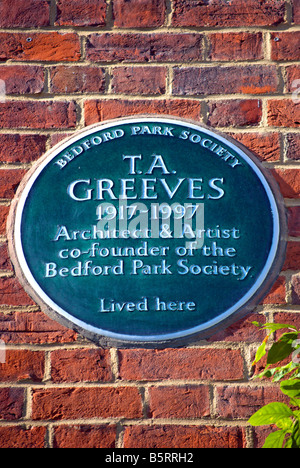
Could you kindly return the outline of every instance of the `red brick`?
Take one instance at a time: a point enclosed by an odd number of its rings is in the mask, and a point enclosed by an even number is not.
[[[295,32],[271,33],[271,56],[272,60],[281,61],[293,61],[300,60],[300,50],[299,46],[300,38],[300,31],[293,31]]]
[[[240,127],[256,125],[260,123],[262,116],[262,104],[260,100],[252,99],[254,100],[235,100],[213,101],[208,104],[208,124],[212,126],[217,126],[224,127],[231,126]]]
[[[300,134],[294,133],[290,133],[288,134],[287,135],[287,157],[292,160],[300,160]]]
[[[274,402],[283,402],[288,404],[290,399],[283,394],[278,386],[265,387],[236,386],[227,386],[217,387],[217,416],[221,418],[232,419],[248,419],[258,410],[265,405]]]
[[[262,161],[270,161],[268,162],[278,161],[280,158],[280,152],[281,148],[280,141],[280,134],[276,132],[270,133],[231,133],[230,135],[236,140],[241,143],[249,149]]]
[[[112,381],[112,373],[110,367],[110,357],[108,350],[96,349],[76,349],[74,350],[59,350],[51,352],[51,377],[54,382],[77,382],[88,381],[92,382],[103,381]]]
[[[285,262],[283,266],[283,270],[289,270],[287,269],[295,270],[299,270],[300,262],[300,242],[288,242],[287,247],[287,252]]]
[[[275,312],[274,315],[274,323],[282,323],[295,326],[299,331],[300,328],[300,314],[296,312],[297,313],[281,312]],[[275,334],[275,339],[278,339],[281,334],[287,330],[282,331],[282,330]]]
[[[106,0],[58,0],[57,5],[57,15],[55,25],[62,26],[74,26],[78,27],[95,26],[106,26]]]
[[[263,299],[262,304],[285,304],[286,302],[286,287],[285,278],[283,277],[279,277],[275,283],[271,290],[265,298]]]
[[[300,24],[300,4],[299,0],[292,0],[293,10],[293,22],[296,24]]]
[[[0,381],[6,382],[25,381],[41,382],[44,376],[44,367],[45,359],[44,352],[40,351],[20,350],[15,350],[7,349],[5,355],[5,363],[0,363]]]
[[[105,90],[105,72],[103,68],[85,66],[81,67],[75,66],[59,66],[51,68],[50,77],[51,82],[50,87],[50,91],[54,93],[60,93],[65,94],[70,93],[99,92],[103,93]]]
[[[55,133],[50,136],[50,146],[52,147],[61,142],[65,139],[68,138],[73,135],[70,133],[62,133],[64,134],[59,133]]]
[[[140,95],[138,94],[147,95],[160,95],[165,93],[166,89],[166,81],[167,69],[163,67],[123,67],[113,69],[112,92],[118,94],[127,93],[125,94]]]
[[[141,34],[137,33],[113,34],[105,33],[107,34],[93,34],[89,36],[87,44],[87,59],[96,62],[167,62],[182,61],[183,57],[186,62],[194,60],[202,60],[202,35],[190,33],[175,34],[177,33]]]
[[[130,115],[143,114],[147,113],[152,114],[162,114],[179,116],[183,118],[188,118],[196,120],[201,120],[201,104],[199,101],[189,100],[177,100],[173,99],[169,100],[135,100],[133,101],[116,99],[114,100],[90,100],[86,101],[84,106],[85,116],[85,123],[88,125],[101,121]]]
[[[114,26],[121,28],[145,28],[158,27],[163,25],[165,20],[165,13],[166,7],[165,0],[114,0],[113,4]]]
[[[300,198],[300,171],[297,169],[272,169],[272,173],[279,185],[283,197],[288,198]]]
[[[0,427],[0,448],[45,448],[46,427],[31,427],[9,426]]]
[[[101,426],[78,425],[74,426],[59,426],[54,428],[54,439],[53,444],[54,448],[115,448],[116,430],[116,426]]]
[[[80,44],[78,34],[70,33],[61,34],[56,32],[46,33],[42,32],[38,33],[34,32],[30,33],[18,33],[2,32],[0,35],[0,61],[14,60],[19,61],[77,61],[80,59]]]
[[[19,184],[26,173],[26,170],[20,169],[12,169],[14,170],[6,169],[0,169],[0,198],[13,199]]]
[[[263,40],[262,33],[250,33],[246,32],[228,33],[214,33],[209,35],[209,47],[208,58],[212,61],[219,61],[258,60],[263,59]]]
[[[174,0],[174,10],[172,22],[172,26],[197,27],[214,27],[257,26],[272,26],[284,22],[285,10],[285,4],[284,0],[232,0],[229,2],[225,0]]]
[[[48,136],[43,135],[21,135],[17,133],[12,134],[0,134],[0,161],[5,163],[28,163],[32,162],[36,160],[43,155],[46,150],[46,144]]]
[[[292,304],[296,305],[300,305],[300,276],[298,273],[297,275],[293,275],[291,280],[291,284],[292,290],[291,288],[292,294]]]
[[[292,207],[288,208],[288,227],[289,235],[293,237],[300,237],[300,206],[294,206],[296,207]]]
[[[159,380],[178,379],[182,380],[187,379],[196,380],[200,379],[221,380],[234,380],[243,378],[243,360],[239,350],[225,349],[180,349],[150,350],[119,350],[120,366],[120,378],[127,380]]]
[[[298,128],[300,125],[300,103],[296,103],[292,100],[286,99],[279,99],[277,100],[272,100],[268,101],[267,105],[268,119],[268,124],[271,126],[285,127],[289,127]]]
[[[236,427],[192,426],[169,426],[166,425],[162,426],[130,426],[126,427],[124,437],[124,448],[169,448],[180,449],[189,448],[244,448],[246,445],[244,429]]]
[[[20,388],[0,388],[0,419],[9,420],[16,420],[22,418],[23,411],[24,395],[24,389]]]
[[[61,129],[74,128],[76,125],[76,106],[74,102],[50,101],[9,101],[11,102],[0,103],[0,128],[34,128],[47,129],[56,128]]]
[[[74,342],[78,335],[72,330],[66,328],[55,321],[50,319],[43,312],[26,312],[13,311],[4,314],[0,314],[0,339],[4,340],[6,344],[32,344],[57,343],[61,344]]]
[[[265,333],[260,330],[259,328],[254,326],[252,322],[256,321],[264,323],[265,320],[263,316],[258,314],[251,315],[247,315],[247,317],[243,319],[238,321],[229,327],[225,329],[220,331],[209,338],[208,342],[224,341],[231,342],[243,342],[250,343],[262,341],[265,337]]]
[[[19,28],[42,27],[50,25],[50,8],[49,1],[41,0],[25,0],[15,0],[12,2],[9,0],[1,0],[0,5],[0,28]]]
[[[293,93],[296,98],[296,99],[300,99],[300,70],[300,66],[298,65],[291,65],[287,67],[286,68],[286,85],[287,91]]]
[[[210,410],[209,387],[204,385],[197,386],[187,385],[183,387],[152,387],[149,392],[150,396],[150,402],[149,417],[154,418],[200,418],[210,416]]]
[[[31,298],[27,295],[17,280],[17,279],[9,277],[0,277],[0,304],[4,305],[23,306],[35,305]]]
[[[41,93],[44,89],[44,71],[42,67],[35,66],[15,65],[13,66],[0,66],[0,79],[5,82],[5,91],[7,95],[12,94],[36,94]]]
[[[237,67],[216,67],[194,68],[174,68],[173,94],[178,95],[192,95],[231,94],[238,93],[243,94],[259,94],[274,93],[277,91],[279,80],[277,74],[276,67],[270,66],[269,67],[258,65],[253,66]]]
[[[7,245],[6,243],[2,243],[4,244],[0,244],[0,269],[5,270],[12,270],[12,265],[9,257]]]
[[[137,388],[129,387],[122,387],[112,388],[108,387],[98,388],[87,387],[85,388],[69,388],[33,389],[33,401],[32,416],[34,420],[50,419],[54,420],[87,418],[115,418],[119,417],[130,418],[142,418],[142,406],[141,397]]]
[[[7,206],[0,205],[0,235],[3,236],[6,234],[6,227],[7,219],[9,211],[9,207]]]

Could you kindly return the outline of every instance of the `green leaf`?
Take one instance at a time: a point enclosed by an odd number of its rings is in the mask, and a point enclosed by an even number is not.
[[[300,397],[300,380],[298,379],[290,379],[292,380],[288,380],[281,382],[280,387],[281,391],[286,395],[293,399],[296,398]]]
[[[262,448],[282,448],[286,433],[285,432],[280,430],[272,433],[267,437],[264,444]]]
[[[262,358],[266,353],[266,343],[264,340],[263,342],[259,347],[257,350],[254,362],[252,363],[252,367],[253,366],[262,359]]]
[[[294,424],[293,431],[291,436],[291,440],[292,442],[291,448],[300,448],[300,422],[298,418]]]
[[[290,355],[291,355],[294,349],[292,345],[293,341],[297,338],[298,334],[294,333],[286,333],[275,343],[273,344],[268,353],[267,362],[269,364],[274,364],[281,361]]]
[[[267,323],[262,326],[263,329],[267,329],[271,331],[272,332],[274,332],[278,330],[287,328],[290,329],[297,331],[297,328],[292,325],[288,324],[281,324]]]
[[[253,415],[251,417],[248,422],[254,426],[259,426],[264,425],[275,424],[279,421],[285,418],[289,418],[289,417],[293,416],[293,412],[286,404],[278,402],[268,404],[259,410]]]

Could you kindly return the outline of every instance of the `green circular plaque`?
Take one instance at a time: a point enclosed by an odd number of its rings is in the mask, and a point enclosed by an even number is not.
[[[283,203],[275,182],[255,157],[233,140],[202,126],[174,118],[145,116],[117,120],[89,127],[62,142],[44,156],[27,175],[20,187],[13,204],[9,224],[14,237],[9,246],[19,278],[31,296],[52,317],[101,344],[165,345],[182,341],[191,337],[204,338],[236,321],[253,308],[269,290],[279,273],[285,250],[286,223]]]

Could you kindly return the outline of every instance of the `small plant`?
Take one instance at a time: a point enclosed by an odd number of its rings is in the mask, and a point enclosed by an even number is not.
[[[280,388],[282,393],[290,397],[290,406],[280,402],[276,402],[268,404],[260,409],[249,419],[249,423],[254,426],[275,425],[278,430],[268,435],[262,448],[300,448],[300,338],[299,340],[300,331],[292,325],[268,323],[264,325],[254,321],[253,324],[263,330],[267,330],[268,334],[259,347],[252,365],[254,366],[267,354],[267,364],[264,370],[254,378],[270,378],[274,382],[280,382]],[[282,334],[278,340],[273,343],[268,350],[267,347],[270,338],[276,331],[285,329],[287,331]]]

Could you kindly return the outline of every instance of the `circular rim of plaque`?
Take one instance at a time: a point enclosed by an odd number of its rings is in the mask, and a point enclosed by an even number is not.
[[[287,239],[287,218],[285,205],[277,183],[270,172],[252,152],[232,138],[212,128],[185,118],[153,114],[144,114],[109,120],[88,126],[65,139],[44,154],[40,159],[36,161],[21,182],[11,206],[7,224],[8,228],[8,242],[9,252],[17,277],[27,293],[41,308],[48,316],[65,326],[78,332],[87,338],[101,346],[134,347],[151,347],[160,348],[168,346],[181,345],[208,338],[242,319],[253,310],[267,294],[278,277],[285,259]],[[22,248],[21,229],[22,214],[27,198],[34,183],[47,165],[59,154],[77,141],[94,133],[117,125],[136,124],[144,122],[178,125],[202,132],[233,149],[253,170],[265,189],[272,210],[273,226],[273,239],[267,261],[256,282],[246,294],[234,305],[215,318],[195,327],[177,332],[168,333],[157,335],[129,335],[117,333],[94,327],[76,318],[56,304],[43,290],[34,278],[29,268]]]

